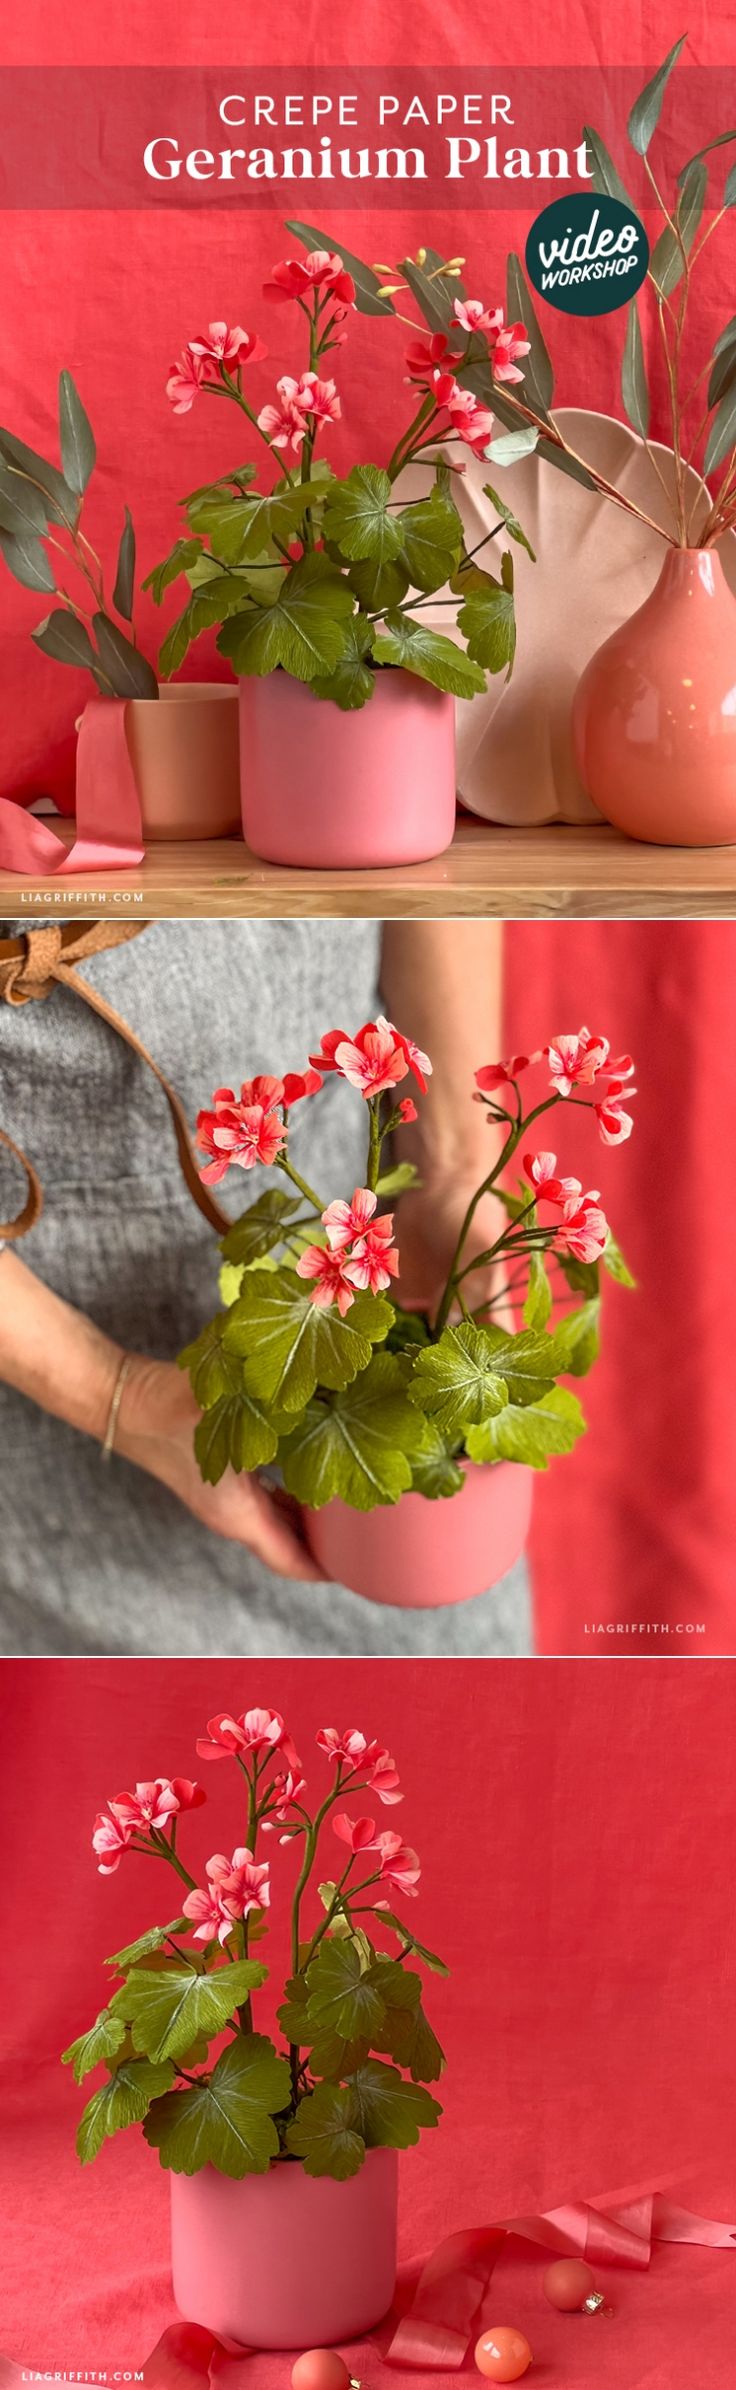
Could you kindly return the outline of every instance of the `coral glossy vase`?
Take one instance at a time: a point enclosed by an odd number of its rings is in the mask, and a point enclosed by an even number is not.
[[[246,843],[259,858],[282,865],[308,869],[379,869],[432,859],[450,847],[456,811],[454,699],[400,668],[377,668],[373,695],[362,708],[345,712],[281,670],[260,678],[244,678],[240,684],[241,822]]]
[[[172,2265],[174,2296],[181,2316],[250,2349],[302,2349],[356,2339],[379,2323],[391,2305],[396,2279],[397,2245],[398,2157],[393,2149],[370,2150],[359,2172],[345,2182],[307,2176],[299,2161],[278,2160],[267,2173],[233,2181],[207,2166],[193,2176],[171,2175]]]
[[[669,549],[654,591],[628,622],[615,632],[591,659],[577,687],[573,705],[573,734],[578,768],[586,792],[609,822],[634,838],[659,844],[704,847],[736,842],[736,603],[714,550]]]
[[[126,707],[126,736],[139,797],[144,838],[160,840],[200,840],[240,834],[238,695],[236,687],[225,684],[184,683],[161,686],[158,700],[132,699]]]
[[[361,1513],[334,1499],[320,1510],[303,1510],[307,1544],[326,1578],[378,1603],[413,1609],[451,1606],[485,1592],[503,1578],[524,1552],[531,1517],[533,1472],[522,1465],[503,1462],[481,1467],[464,1461],[465,1487],[452,1497],[431,1499],[415,1491],[402,1496],[398,1503]]]

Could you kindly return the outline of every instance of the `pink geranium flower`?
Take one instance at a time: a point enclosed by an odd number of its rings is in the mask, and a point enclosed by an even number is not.
[[[572,1195],[563,1203],[562,1218],[557,1230],[555,1241],[559,1249],[567,1252],[578,1261],[588,1263],[600,1258],[606,1246],[608,1235],[608,1224],[599,1203],[598,1190],[591,1190],[584,1196]]]
[[[568,1097],[576,1087],[590,1085],[605,1067],[610,1049],[609,1040],[593,1034],[585,1026],[577,1033],[558,1037],[547,1050],[552,1086],[563,1099]]]
[[[112,1814],[101,1812],[95,1817],[92,1839],[93,1848],[98,1859],[98,1872],[109,1876],[116,1871],[123,1855],[129,1846],[133,1832],[133,1826],[127,1824]]]
[[[179,359],[172,366],[166,385],[166,393],[175,412],[182,414],[189,411],[198,392],[208,375],[205,360],[199,355],[195,355],[190,345],[186,345]]]
[[[263,431],[273,447],[283,449],[290,447],[298,454],[311,425],[339,420],[341,412],[340,401],[333,381],[323,381],[313,372],[306,372],[297,380],[291,375],[282,376],[277,383],[277,405],[266,404],[257,417],[258,427]]]
[[[343,1030],[329,1031],[323,1036],[319,1054],[310,1056],[310,1062],[325,1072],[336,1071],[358,1089],[366,1100],[396,1085],[408,1074],[409,1066],[405,1041],[386,1023],[369,1022],[361,1027],[352,1041]]]
[[[264,295],[271,301],[306,298],[314,289],[329,294],[338,302],[341,312],[355,303],[355,285],[339,254],[315,249],[303,259],[286,259],[275,266],[263,286]]]
[[[271,1167],[285,1145],[287,1132],[278,1112],[257,1101],[236,1103],[230,1100],[232,1091],[220,1089],[214,1099],[215,1111],[201,1111],[197,1118],[197,1142],[201,1151],[213,1157],[199,1174],[205,1184],[218,1184],[232,1165],[248,1170],[258,1163]],[[279,1089],[279,1102],[284,1094],[281,1081],[251,1082]]]
[[[162,1832],[170,1823],[172,1818],[182,1811],[202,1805],[206,1797],[204,1790],[189,1779],[160,1779],[138,1782],[133,1792],[124,1792],[111,1801],[109,1806],[114,1818],[134,1832],[147,1833],[151,1828]]]
[[[334,1728],[326,1728],[318,1731],[316,1738],[318,1748],[333,1762],[348,1766],[354,1769],[360,1765],[369,1748],[367,1739],[358,1729],[348,1729],[340,1733]]]
[[[379,1016],[376,1025],[379,1030],[390,1034],[403,1052],[409,1068],[423,1093],[427,1093],[427,1081],[432,1074],[432,1064],[427,1054],[423,1052],[413,1040],[399,1030],[383,1016]]]
[[[301,1278],[314,1281],[311,1299],[317,1308],[329,1309],[336,1302],[341,1317],[345,1316],[355,1300],[355,1289],[347,1273],[347,1265],[342,1251],[311,1245],[301,1254],[296,1265],[296,1272]]]
[[[388,1831],[377,1833],[374,1819],[365,1816],[353,1821],[347,1813],[338,1813],[333,1818],[333,1831],[346,1845],[354,1857],[375,1852],[379,1861],[378,1876],[409,1897],[416,1897],[421,1871],[417,1854],[403,1842],[399,1835]]]
[[[217,321],[209,325],[207,333],[198,336],[188,344],[189,353],[194,357],[213,363],[232,367],[262,360],[268,354],[265,345],[257,335],[249,333],[239,326],[228,328],[225,322]]]
[[[362,1851],[377,1850],[376,1827],[375,1820],[367,1816],[354,1820],[346,1813],[340,1812],[333,1816],[333,1830],[337,1837],[345,1843],[354,1856]]]
[[[256,1864],[251,1851],[245,1846],[239,1846],[230,1860],[223,1854],[215,1854],[206,1864],[207,1887],[193,1889],[182,1902],[182,1911],[195,1925],[193,1940],[204,1942],[217,1938],[222,1945],[227,1939],[234,1923],[242,1919],[254,1910],[264,1911],[270,1904],[269,1868],[267,1864]]]
[[[493,378],[498,382],[521,382],[524,377],[516,362],[518,357],[527,355],[530,351],[530,342],[526,335],[526,328],[522,322],[505,327],[502,321],[491,341],[491,362]]]
[[[297,402],[301,409],[315,423],[326,423],[340,420],[341,406],[334,381],[321,379],[315,372],[309,371],[301,375]]]
[[[556,1174],[556,1156],[550,1152],[544,1152],[535,1157],[528,1153],[523,1156],[523,1166],[524,1172],[538,1199],[553,1204],[559,1203],[563,1197],[563,1182]]]
[[[470,390],[464,389],[448,375],[439,375],[435,383],[435,394],[438,405],[447,412],[451,426],[461,439],[477,455],[482,455],[492,435],[494,424],[493,414],[486,409]]]
[[[357,1188],[351,1202],[336,1199],[322,1214],[322,1223],[327,1230],[329,1247],[335,1251],[343,1251],[357,1238],[363,1235],[371,1222],[376,1211],[378,1198],[371,1190]]]
[[[283,1099],[287,1107],[291,1107],[297,1102],[314,1095],[322,1089],[323,1081],[319,1071],[310,1068],[304,1074],[286,1073],[283,1083]]]
[[[482,301],[474,299],[455,301],[453,313],[455,319],[468,334],[478,333],[495,334],[499,332],[503,324],[503,311],[501,307],[491,310],[485,307]]]
[[[446,335],[442,333],[435,333],[427,340],[416,340],[406,352],[406,362],[410,379],[432,385],[437,372],[449,372],[462,361],[462,353],[451,351]]]
[[[345,1275],[355,1288],[377,1294],[388,1289],[392,1279],[399,1275],[399,1254],[393,1243],[393,1215],[384,1215],[372,1224],[353,1246],[345,1265]]]
[[[403,1798],[395,1762],[386,1749],[374,1740],[368,1744],[363,1763],[363,1769],[367,1771],[368,1787],[375,1792],[383,1805],[397,1805]]]
[[[316,1738],[318,1746],[330,1760],[353,1773],[365,1775],[370,1788],[375,1790],[384,1805],[394,1805],[402,1799],[395,1762],[386,1749],[374,1740],[369,1741],[358,1729],[349,1729],[339,1733],[334,1727],[320,1730]]]
[[[483,1093],[493,1093],[499,1086],[512,1083],[537,1057],[518,1054],[511,1057],[508,1061],[482,1067],[475,1072],[476,1087]]]
[[[623,1108],[623,1098],[629,1101],[638,1093],[634,1087],[629,1086],[619,1077],[610,1080],[602,1098],[594,1107],[602,1140],[606,1145],[615,1145],[626,1141],[632,1132],[634,1124],[632,1116]]]
[[[220,1759],[228,1756],[279,1748],[292,1747],[280,1714],[270,1709],[254,1708],[235,1719],[227,1713],[219,1713],[207,1722],[207,1736],[196,1742],[197,1755],[206,1759]]]
[[[296,1768],[291,1767],[279,1773],[273,1780],[273,1808],[269,1817],[262,1820],[262,1828],[264,1832],[274,1831],[277,1825],[287,1823],[290,1810],[298,1800],[300,1793],[306,1789],[306,1779],[299,1771],[298,1762]],[[283,1842],[291,1839],[291,1834],[280,1837]]]

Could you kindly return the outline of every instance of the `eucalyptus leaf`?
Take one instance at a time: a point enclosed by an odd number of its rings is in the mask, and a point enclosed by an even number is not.
[[[588,126],[584,126],[583,131],[592,166],[592,187],[597,193],[615,198],[634,212],[630,196],[606,147],[598,133]]]
[[[639,155],[645,156],[658,123],[666,85],[684,46],[687,36],[683,36],[674,44],[662,65],[646,85],[636,101],[629,115],[627,128],[629,138],[633,147]]]
[[[134,598],[136,547],[134,527],[130,511],[126,505],[124,525],[119,546],[116,576],[113,592],[113,602],[118,612],[128,621],[132,620]]]
[[[628,306],[626,332],[622,363],[622,398],[627,417],[636,432],[644,439],[648,437],[650,408],[643,344],[636,298]]]
[[[676,215],[672,225],[665,225],[650,257],[648,272],[658,291],[667,297],[676,288],[684,272],[683,250],[688,257],[702,217],[707,187],[707,167],[696,160],[689,169],[679,192]]]
[[[36,486],[4,464],[0,464],[0,528],[15,537],[23,539],[45,533],[47,529],[47,511],[43,496]]]
[[[731,452],[736,442],[736,384],[729,383],[710,428],[704,456],[704,471],[706,475],[714,471]]]
[[[79,499],[58,470],[25,444],[0,427],[0,456],[21,475],[43,492],[46,503],[47,519],[72,528],[76,525],[79,508]]]
[[[98,611],[92,619],[102,667],[117,696],[125,698],[158,699],[158,684],[155,672],[147,659],[125,636],[103,611]]]
[[[519,257],[511,251],[507,265],[507,314],[510,322],[522,319],[531,345],[529,355],[523,359],[521,368],[524,376],[524,396],[536,412],[547,418],[554,394],[554,374],[552,362],[536,314],[531,296]]]
[[[35,642],[43,652],[56,660],[77,668],[91,668],[95,661],[95,651],[85,626],[77,617],[61,607],[48,616],[31,634]]]
[[[80,499],[86,488],[96,461],[96,448],[91,426],[71,373],[64,369],[59,376],[59,422],[61,457],[64,481]]]
[[[13,536],[0,529],[0,550],[14,579],[24,586],[45,594],[55,594],[56,584],[47,552],[40,538],[30,534],[19,537]]]
[[[730,321],[714,345],[712,366],[708,389],[708,407],[714,408],[736,379],[736,315]]]

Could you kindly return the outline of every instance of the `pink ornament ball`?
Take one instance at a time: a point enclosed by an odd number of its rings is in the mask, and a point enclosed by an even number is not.
[[[297,2358],[291,2373],[292,2390],[348,2390],[350,2375],[347,2365],[338,2352],[328,2349],[316,2349],[304,2353]]]
[[[582,2310],[583,2301],[595,2290],[595,2279],[591,2267],[583,2260],[568,2258],[556,2261],[547,2268],[543,2278],[543,2291],[549,2303],[560,2312],[573,2312]]]
[[[490,2327],[483,2333],[476,2344],[474,2355],[477,2369],[486,2378],[499,2383],[510,2384],[522,2379],[532,2361],[532,2350],[525,2336],[515,2328],[506,2326]]]

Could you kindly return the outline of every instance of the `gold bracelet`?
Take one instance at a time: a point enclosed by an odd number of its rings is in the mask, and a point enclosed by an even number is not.
[[[105,1434],[101,1449],[101,1460],[106,1463],[110,1461],[114,1449],[117,1424],[121,1401],[128,1375],[132,1365],[132,1355],[125,1355],[120,1365],[112,1394]]]

